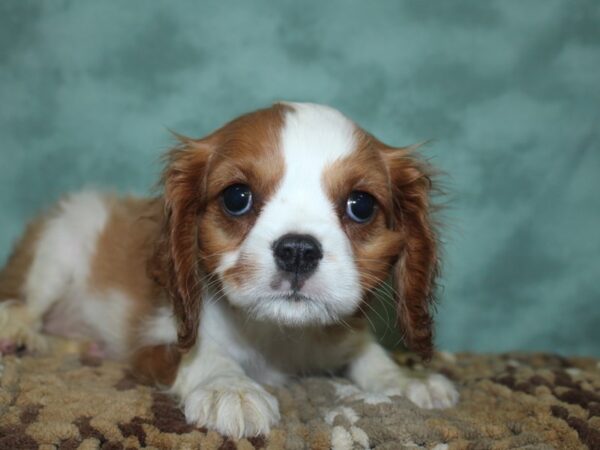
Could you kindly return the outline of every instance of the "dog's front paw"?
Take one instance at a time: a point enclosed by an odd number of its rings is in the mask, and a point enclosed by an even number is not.
[[[459,396],[458,392],[451,381],[442,375],[438,374],[433,374],[422,380],[412,380],[408,382],[404,390],[404,395],[415,404],[422,408],[431,409],[435,408],[440,409],[452,407],[457,403]]]
[[[188,422],[215,430],[224,435],[236,438],[255,436],[268,433],[271,426],[277,423],[280,417],[277,399],[267,392],[263,387],[244,376],[223,376],[214,378],[200,385],[185,398],[185,415]]]

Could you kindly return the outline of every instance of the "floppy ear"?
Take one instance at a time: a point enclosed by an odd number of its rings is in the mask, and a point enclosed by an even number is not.
[[[178,346],[181,351],[189,350],[194,344],[197,337],[201,308],[202,282],[198,264],[198,219],[204,206],[204,197],[206,178],[206,169],[209,161],[210,147],[206,141],[196,141],[178,136],[181,143],[166,155],[165,168],[161,179],[164,189],[164,216],[161,234],[157,243],[154,255],[149,262],[150,275],[165,288],[170,298],[178,326]]]
[[[403,244],[393,270],[393,285],[396,297],[398,319],[402,329],[405,342],[411,350],[418,352],[425,359],[430,359],[433,351],[433,322],[432,313],[435,291],[435,280],[438,273],[438,245],[435,231],[431,217],[431,196],[432,185],[430,168],[414,154],[414,147],[396,149],[385,148],[382,153],[389,169],[391,187],[394,204],[394,228],[402,233]]]

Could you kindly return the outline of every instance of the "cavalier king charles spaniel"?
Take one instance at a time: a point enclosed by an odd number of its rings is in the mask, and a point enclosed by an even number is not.
[[[406,369],[399,367],[370,334],[364,311],[375,289],[391,276],[398,321],[408,346],[427,360],[432,354],[432,304],[438,265],[438,247],[431,215],[431,179],[428,166],[411,149],[387,146],[334,109],[308,103],[280,103],[242,116],[201,139],[178,137],[181,143],[168,153],[162,178],[163,194],[156,198],[125,198],[89,192],[70,195],[29,226],[0,275],[0,351],[6,353],[20,347],[42,352],[48,345],[43,333],[84,338],[97,344],[88,348],[109,357],[127,360],[139,378],[166,388],[180,400],[187,421],[235,437],[265,434],[279,421],[278,401],[263,386],[281,385],[292,375],[340,372],[366,391],[402,395],[423,408],[442,408],[454,405],[459,395],[449,380],[438,374],[415,380]]]

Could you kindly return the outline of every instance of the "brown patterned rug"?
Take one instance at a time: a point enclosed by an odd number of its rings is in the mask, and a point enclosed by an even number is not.
[[[379,450],[408,448],[445,449],[600,449],[600,361],[589,358],[565,358],[554,355],[536,354],[475,355],[469,354],[438,354],[430,366],[458,382],[462,397],[458,407],[443,411],[420,410],[403,398],[366,395],[343,379],[313,378],[301,379],[287,388],[274,391],[280,402],[283,422],[266,438],[260,437],[234,442],[215,433],[187,425],[176,404],[164,393],[136,383],[123,365],[114,362],[80,358],[72,346],[62,344],[50,356],[10,356],[0,360],[0,449],[122,449],[145,448],[170,449],[332,449],[341,450],[371,448]],[[424,370],[408,355],[399,355],[401,359],[416,371]]]

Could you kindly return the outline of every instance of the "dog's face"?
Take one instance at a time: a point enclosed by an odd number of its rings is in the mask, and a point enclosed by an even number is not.
[[[310,104],[277,104],[270,108],[242,116],[201,140],[184,139],[181,146],[171,152],[164,177],[167,214],[163,238],[157,252],[166,275],[164,283],[170,292],[179,322],[180,345],[185,348],[193,345],[197,332],[202,290],[211,290],[235,307],[258,319],[294,326],[332,324],[356,313],[371,292],[393,272],[399,315],[409,344],[426,356],[431,352],[431,322],[429,307],[437,263],[435,238],[429,220],[429,179],[423,168],[408,149],[394,149],[383,144],[359,128],[340,113],[327,107]]]

